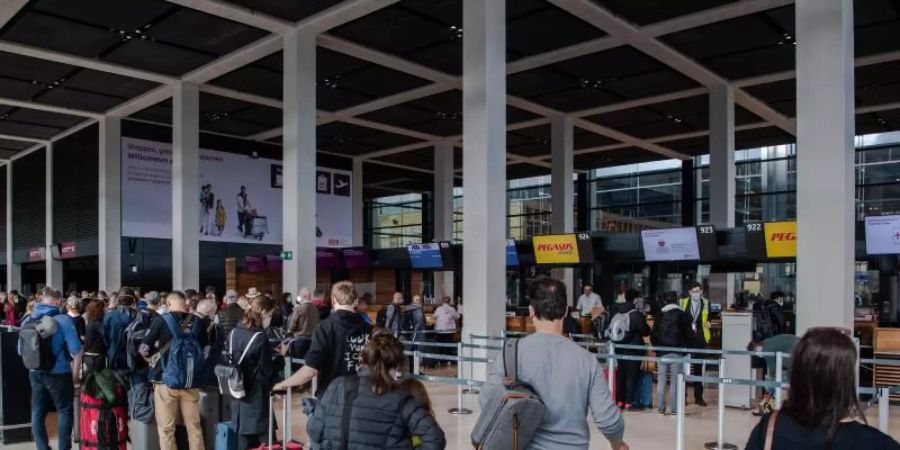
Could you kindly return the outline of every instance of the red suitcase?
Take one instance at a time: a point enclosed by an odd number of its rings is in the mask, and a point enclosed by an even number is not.
[[[115,448],[119,450],[126,450],[128,433],[127,424],[127,412],[124,402],[120,401],[113,405],[109,405],[94,397],[82,391],[79,398],[80,402],[79,439],[81,449],[92,450],[111,450]],[[119,386],[120,393],[119,398],[124,399],[125,394],[123,389]],[[110,446],[100,441],[114,441],[116,445]]]

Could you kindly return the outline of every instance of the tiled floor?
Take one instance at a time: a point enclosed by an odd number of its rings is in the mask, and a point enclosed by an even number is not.
[[[468,436],[477,417],[478,411],[477,396],[468,394],[463,395],[463,406],[474,411],[471,415],[455,416],[446,412],[457,404],[457,392],[455,386],[428,383],[428,386],[439,422],[447,435],[449,450],[472,449]],[[633,449],[674,449],[676,440],[676,418],[671,416],[660,416],[653,411],[626,413],[626,440]],[[706,394],[711,406],[703,408],[690,404],[686,410],[686,449],[693,450],[704,448],[702,444],[716,440],[717,429],[717,409],[714,404],[716,397],[715,389]],[[747,411],[726,408],[724,440],[743,449],[749,432],[758,420]],[[293,396],[293,438],[306,442],[305,419],[299,411],[299,397]],[[891,434],[900,440],[900,406],[893,406],[891,410]],[[608,449],[608,444],[596,430],[591,426],[592,432],[591,449]],[[3,446],[4,449],[15,450],[34,449],[34,443]],[[877,426],[877,409],[873,407],[870,411],[870,423]],[[48,427],[55,431],[55,416],[48,417]],[[282,404],[276,403],[276,414],[280,414]],[[52,441],[55,447],[55,435]]]

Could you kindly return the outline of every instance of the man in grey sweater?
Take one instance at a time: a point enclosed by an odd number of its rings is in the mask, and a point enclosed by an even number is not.
[[[546,406],[543,422],[526,448],[530,450],[588,450],[590,442],[590,434],[586,420],[587,412],[590,407],[594,423],[609,441],[613,450],[625,450],[629,448],[623,440],[625,424],[624,420],[611,395],[602,369],[595,356],[562,335],[562,323],[566,312],[567,298],[565,285],[557,280],[547,279],[537,281],[532,284],[529,310],[536,332],[520,341],[518,353],[518,379],[530,385]],[[499,388],[502,369],[502,362],[482,391],[482,398],[488,398],[486,391]]]

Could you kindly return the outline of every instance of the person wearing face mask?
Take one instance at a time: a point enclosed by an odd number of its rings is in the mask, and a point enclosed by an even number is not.
[[[688,346],[692,348],[705,349],[710,340],[709,304],[709,300],[702,296],[703,292],[702,285],[698,282],[692,282],[689,291],[689,296],[681,299],[678,306],[689,315],[690,319],[691,331]],[[705,406],[707,405],[703,398],[703,386],[701,382],[694,382],[693,387],[695,403],[700,406]],[[700,365],[692,365],[691,372],[696,375],[700,375],[701,369]],[[695,355],[694,357],[702,358],[704,355]]]

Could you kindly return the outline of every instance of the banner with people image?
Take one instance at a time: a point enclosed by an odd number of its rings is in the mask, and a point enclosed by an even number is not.
[[[196,209],[199,219],[199,235],[201,240],[227,242],[282,244],[282,164],[277,160],[204,149],[200,149],[199,176],[196,199]],[[122,142],[122,236],[171,239],[172,195],[171,187],[172,167],[171,144],[123,137]],[[309,180],[309,189],[317,189],[317,246],[322,247],[344,247],[352,245],[352,225],[351,172],[317,167],[316,180]]]

